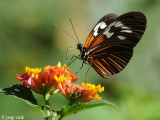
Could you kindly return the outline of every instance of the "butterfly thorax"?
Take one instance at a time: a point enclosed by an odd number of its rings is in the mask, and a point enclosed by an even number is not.
[[[89,57],[90,56],[86,55],[86,48],[82,46],[84,45],[81,44],[77,44],[77,49],[81,50],[80,51],[80,59],[83,60],[84,64],[88,59]]]

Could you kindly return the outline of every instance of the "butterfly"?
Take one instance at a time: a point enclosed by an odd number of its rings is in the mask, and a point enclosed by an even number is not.
[[[84,46],[80,43],[77,44],[77,49],[79,49],[80,53],[81,54],[75,57],[83,60],[82,66],[81,69],[83,67],[83,63],[87,63],[102,77],[106,79],[108,79],[110,75],[113,75],[118,73],[122,71],[126,66],[129,62],[133,54],[133,49],[137,44],[140,40],[146,28],[146,24],[147,22],[146,18],[144,14],[140,12],[129,12],[119,16],[118,16],[114,14],[109,14],[102,17],[97,23],[92,30],[87,38]]]

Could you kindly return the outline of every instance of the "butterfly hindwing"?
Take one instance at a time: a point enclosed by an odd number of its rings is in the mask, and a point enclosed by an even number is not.
[[[107,45],[103,45],[94,50],[90,52],[90,56],[91,56],[89,60],[88,61],[90,65],[94,68],[96,72],[100,74],[103,78],[108,78],[109,75],[112,75],[118,73],[123,70],[130,60],[132,56],[133,53],[133,49],[127,46],[127,43],[125,44],[124,45],[119,42],[114,41],[114,42],[111,43]]]

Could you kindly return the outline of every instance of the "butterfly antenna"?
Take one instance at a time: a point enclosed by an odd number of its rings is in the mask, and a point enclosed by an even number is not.
[[[77,42],[80,43],[78,37],[76,33],[73,25],[71,20],[70,18],[70,22],[74,32],[77,39]]]
[[[77,39],[76,39],[67,32],[61,28],[61,27],[54,23],[55,26],[59,29],[64,32],[73,39],[77,42]]]

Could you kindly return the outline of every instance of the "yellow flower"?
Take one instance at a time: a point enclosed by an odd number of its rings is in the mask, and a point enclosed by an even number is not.
[[[41,72],[41,68],[30,68],[27,66],[26,65],[25,70],[29,75],[33,74],[37,74]]]
[[[98,86],[96,86],[93,84],[86,83],[82,83],[82,85],[81,86],[85,89],[89,89],[91,91],[99,92],[103,92],[104,91],[104,87],[101,87],[100,83]]]
[[[68,65],[64,64],[62,69],[64,70],[68,67],[66,66]]]
[[[100,87],[102,86],[100,84],[96,86],[93,84],[86,83],[82,83],[82,85],[80,86],[82,86],[84,90],[81,92],[81,96],[82,102],[88,102],[94,99],[103,99],[100,97],[99,96],[97,93],[98,92],[103,92],[104,91],[104,87]]]
[[[68,76],[64,77],[64,76],[60,74],[59,78],[57,75],[54,75],[54,79],[59,83],[64,82],[66,82],[72,79],[70,76]]]

